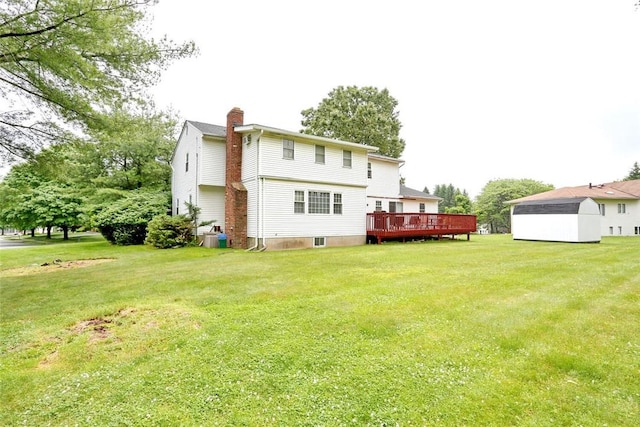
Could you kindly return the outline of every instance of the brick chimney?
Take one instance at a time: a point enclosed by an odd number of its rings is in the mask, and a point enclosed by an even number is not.
[[[224,230],[227,235],[228,243],[229,247],[243,248],[247,248],[247,191],[242,182],[241,169],[242,171],[242,135],[234,130],[234,126],[242,126],[245,112],[235,106],[227,115],[226,134],[226,168],[225,191],[225,226]]]

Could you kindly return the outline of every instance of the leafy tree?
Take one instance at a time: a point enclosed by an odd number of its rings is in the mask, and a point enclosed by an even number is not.
[[[640,179],[640,167],[638,163],[639,162],[635,162],[629,173],[624,179],[625,181],[630,180],[635,180]]]
[[[398,101],[390,95],[387,89],[379,90],[374,87],[339,86],[331,91],[321,102],[317,108],[308,108],[301,112],[303,118],[301,123],[304,127],[301,132],[313,135],[344,140],[379,147],[381,154],[396,158],[400,157],[405,147],[405,141],[399,137],[401,126],[396,109]]]
[[[166,214],[169,207],[169,199],[165,193],[148,193],[135,191],[128,194],[123,198],[111,204],[98,213],[95,218],[96,225],[100,232],[109,242],[119,245],[130,245],[143,244],[146,237],[148,224],[156,215]]]
[[[505,202],[554,189],[552,185],[529,179],[501,179],[489,181],[484,187],[476,199],[475,210],[479,223],[489,224],[491,232],[500,232],[498,231],[510,232],[511,228],[510,217],[510,206]]]
[[[35,215],[38,225],[46,227],[47,231],[47,238],[51,238],[51,229],[54,227],[60,227],[63,232],[63,240],[68,240],[69,236],[68,233],[69,229],[80,224],[80,217],[82,213],[81,207],[82,203],[81,199],[75,195],[72,189],[49,182],[40,186],[33,193],[31,197],[26,201],[27,205]]]
[[[472,210],[472,203],[469,197],[465,194],[461,193],[457,193],[455,196],[455,206],[446,208],[444,213],[463,214],[471,214]]]
[[[101,130],[110,124],[105,121],[105,113],[119,106],[145,104],[144,90],[155,83],[163,70],[174,60],[194,55],[196,49],[192,42],[177,45],[167,39],[155,40],[145,38],[145,8],[154,4],[156,0],[4,0],[0,13],[0,91],[9,103],[9,109],[0,112],[0,153],[7,159],[30,156],[45,143],[62,140],[64,136],[60,124],[77,126],[82,130]]]

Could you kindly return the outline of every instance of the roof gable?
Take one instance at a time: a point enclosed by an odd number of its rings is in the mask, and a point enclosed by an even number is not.
[[[226,137],[226,127],[217,125],[200,122],[187,120],[189,121],[186,121],[195,127],[199,130],[205,135],[220,137]]]

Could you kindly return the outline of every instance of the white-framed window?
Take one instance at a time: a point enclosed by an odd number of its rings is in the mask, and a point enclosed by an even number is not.
[[[598,204],[599,208],[599,211],[601,216],[605,216],[605,204],[601,203],[603,204]]]
[[[304,214],[305,212],[305,193],[304,191],[296,190],[294,194],[294,213],[299,214]]]
[[[310,191],[308,193],[308,213],[313,214],[330,214],[330,192]]]
[[[342,194],[340,193],[334,193],[333,196],[333,213],[341,215],[342,213]]]
[[[325,247],[326,245],[326,241],[325,237],[314,237],[313,247]]]
[[[325,164],[325,147],[321,145],[315,145],[315,163],[320,164]]]
[[[425,208],[425,203],[420,203],[419,206],[419,212],[421,213],[425,213],[426,209]]]
[[[367,167],[367,178],[371,179],[372,177],[372,169],[371,162],[368,162]]]
[[[348,150],[343,150],[343,167],[350,168],[352,167],[352,152]]]
[[[283,139],[283,158],[293,160],[294,158],[294,141],[292,140]]]
[[[378,212],[382,211],[382,201],[380,200],[376,200],[375,203],[375,211]]]
[[[618,226],[618,234],[621,235],[623,234],[622,230],[622,226]]]
[[[619,203],[618,206],[618,213],[621,214],[625,214],[626,212],[626,204],[624,203]]]
[[[612,235],[613,235],[613,228],[611,225],[609,228],[609,234]]]
[[[189,153],[186,153],[185,160],[185,172],[188,172],[189,170]]]

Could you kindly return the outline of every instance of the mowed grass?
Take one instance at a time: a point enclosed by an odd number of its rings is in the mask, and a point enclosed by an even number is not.
[[[1,321],[0,328],[0,425],[327,425],[404,425],[637,426],[640,420],[640,238],[604,238],[600,245],[515,241],[506,236],[472,236],[471,241],[462,240],[257,253],[232,250],[197,248],[158,250],[147,247],[115,247],[99,240],[0,251]],[[59,258],[57,265],[40,267]]]

